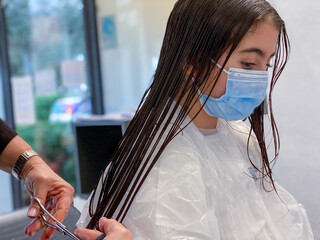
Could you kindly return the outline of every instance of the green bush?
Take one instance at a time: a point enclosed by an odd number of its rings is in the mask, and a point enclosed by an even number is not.
[[[43,121],[47,122],[48,121],[52,105],[53,105],[54,101],[58,99],[59,98],[59,94],[51,94],[49,95],[40,95],[36,96],[35,101],[36,115],[37,121]]]
[[[23,126],[18,126],[16,130],[21,137],[34,149],[38,152],[41,157],[59,174],[71,184],[75,186],[75,170],[73,152],[73,137],[71,129],[71,125],[69,122],[63,123],[52,123],[48,121],[52,104],[58,97],[58,95],[48,95],[44,96],[38,96],[36,99],[36,103],[37,123],[33,125]]]

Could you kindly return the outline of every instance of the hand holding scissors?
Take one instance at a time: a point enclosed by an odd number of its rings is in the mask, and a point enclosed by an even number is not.
[[[67,215],[71,204],[72,204],[74,191],[73,187],[50,169],[50,168],[42,159],[35,156],[28,161],[26,163],[22,170],[21,178],[31,196],[35,196],[58,221],[62,222]],[[25,233],[30,236],[33,236],[44,227],[40,219],[38,219],[40,212],[40,207],[37,201],[33,198],[28,211],[28,216],[33,219],[37,219],[28,225],[25,229]],[[49,239],[54,234],[55,230],[52,228],[47,228],[42,233],[40,239],[45,240]]]
[[[39,217],[42,221],[45,226],[48,227],[52,228],[65,235],[66,235],[72,239],[77,240],[79,240],[76,236],[67,229],[65,225],[64,225],[52,216],[48,210],[43,206],[38,198],[34,197],[33,198],[38,204],[40,208],[40,212]]]

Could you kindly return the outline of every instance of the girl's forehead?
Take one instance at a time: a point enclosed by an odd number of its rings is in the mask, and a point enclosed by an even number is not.
[[[277,45],[279,33],[279,30],[274,24],[271,20],[266,20],[262,21],[258,22],[260,23],[253,25],[240,43],[238,47],[238,52],[242,52],[247,50],[245,49],[253,49],[260,50],[260,54],[259,55],[261,56],[266,55],[264,56],[269,58],[269,57],[273,55]],[[259,51],[255,51],[253,52],[259,53]]]

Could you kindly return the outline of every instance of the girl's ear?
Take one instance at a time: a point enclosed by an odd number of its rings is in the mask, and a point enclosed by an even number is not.
[[[195,68],[194,65],[194,60],[192,60],[191,63],[187,64],[184,68],[186,68],[183,70],[185,70],[188,76],[190,76],[192,73],[193,70],[193,75],[196,75],[198,71],[196,71],[198,70],[193,68]]]

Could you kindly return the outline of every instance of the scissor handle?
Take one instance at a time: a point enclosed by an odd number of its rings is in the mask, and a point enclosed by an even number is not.
[[[45,208],[41,203],[39,199],[37,197],[33,197],[33,199],[35,199],[39,205],[42,211],[46,214],[54,221],[56,225],[51,224],[49,221],[47,221],[45,217],[41,214],[40,215],[41,218],[45,225],[54,229],[65,235],[66,235],[75,240],[79,240],[76,236],[67,229],[65,225],[64,225],[52,216]]]
[[[32,198],[35,200],[36,200],[40,207],[42,211],[46,214],[53,220],[54,220],[55,223],[58,223],[65,228],[67,228],[55,218],[53,217],[55,216],[51,215],[52,214],[48,211],[46,209],[42,204],[38,198],[33,196]]]

